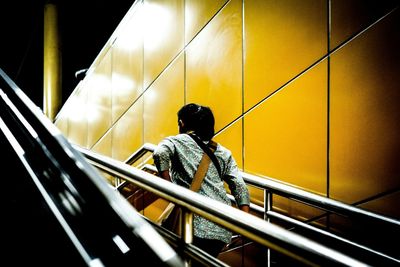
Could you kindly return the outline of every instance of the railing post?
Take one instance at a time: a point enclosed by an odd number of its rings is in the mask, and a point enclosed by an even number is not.
[[[265,219],[268,223],[270,220],[267,213],[271,210],[272,210],[272,194],[270,190],[268,190],[264,189],[264,221]],[[267,248],[267,266],[270,267],[271,265],[271,253],[270,248]]]
[[[193,213],[184,208],[182,208],[182,212],[181,221],[182,237],[181,237],[186,244],[191,244],[193,241]],[[191,266],[191,263],[190,258],[189,260],[185,260],[185,266]]]

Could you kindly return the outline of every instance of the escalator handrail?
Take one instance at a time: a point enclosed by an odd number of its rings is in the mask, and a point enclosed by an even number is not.
[[[379,221],[391,224],[396,226],[400,226],[400,220],[399,220],[373,212],[329,198],[298,188],[292,185],[289,185],[272,178],[263,176],[262,178],[251,174],[242,172],[243,179],[249,184],[263,189],[267,189],[273,191],[273,193],[305,203],[328,211],[347,216],[363,218]]]
[[[254,203],[250,203],[250,210],[263,214],[265,213],[268,217],[274,218],[284,222],[286,222],[304,229],[307,229],[320,234],[324,236],[329,237],[357,248],[384,258],[391,262],[395,262],[398,264],[400,263],[400,259],[395,258],[384,253],[373,249],[364,245],[357,243],[343,237],[341,237],[332,233],[296,219],[294,219],[289,216],[270,210],[265,212],[264,208]],[[157,171],[155,165],[145,164],[142,169],[156,173]],[[231,194],[227,194],[233,204],[235,203],[235,198]],[[122,188],[125,184],[121,184]]]
[[[190,190],[161,179],[154,175],[131,166],[125,163],[78,146],[73,146],[84,155],[91,164],[105,172],[128,181],[165,199],[183,207],[190,211],[219,224],[254,241],[276,250],[284,254],[309,264],[313,265],[312,261],[318,259],[327,262],[350,266],[366,265],[365,264],[344,254],[304,237],[252,215],[209,198],[205,197]],[[306,255],[311,256],[312,260],[298,255]]]
[[[400,220],[373,212],[336,200],[313,193],[296,187],[266,176],[259,177],[245,172],[240,172],[246,184],[260,188],[260,189],[269,190],[275,194],[299,201],[318,208],[346,216],[350,216],[354,218],[357,218],[373,220],[391,224],[391,225],[400,226]],[[150,143],[146,143],[131,155],[137,155],[144,154],[144,152],[154,152],[156,145]],[[128,164],[133,164],[135,157],[131,156],[126,162]]]
[[[22,166],[26,169],[51,210],[88,265],[92,267],[94,259],[103,266],[113,265],[109,262],[131,262],[132,258],[128,258],[134,250],[129,247],[140,243],[142,251],[152,251],[152,255],[157,262],[172,266],[178,265],[183,267],[183,263],[177,254],[157,232],[151,225],[147,223],[127,201],[112,190],[93,166],[88,163],[81,153],[75,150],[59,131],[39,109],[7,75],[0,68],[0,108],[1,129],[20,158]],[[121,249],[123,241],[127,246]],[[156,241],[157,247],[153,246]],[[114,250],[109,252],[108,248]]]

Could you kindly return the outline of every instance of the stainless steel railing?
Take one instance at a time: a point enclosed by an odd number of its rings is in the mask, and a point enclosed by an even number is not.
[[[277,212],[272,209],[273,204],[272,199],[273,194],[277,195],[306,204],[313,207],[346,217],[355,218],[360,220],[375,221],[400,229],[400,221],[390,217],[382,215],[363,209],[304,190],[298,188],[292,185],[289,185],[269,177],[260,177],[243,172],[240,172],[246,184],[263,190],[264,194],[263,207],[252,203],[250,209],[260,212],[264,214],[264,219],[273,218],[286,222],[301,228],[310,230],[323,236],[329,237],[336,240],[384,258],[391,262],[398,264],[400,263],[400,258],[396,258],[377,250],[331,233]],[[134,163],[144,155],[155,150],[157,145],[146,143],[130,156],[125,162],[130,165]],[[145,164],[142,167],[153,172],[157,171],[153,165]],[[233,197],[230,196],[233,202]]]
[[[243,172],[240,173],[247,184],[267,191],[273,194],[275,194],[302,202],[315,207],[342,215],[347,216],[358,217],[363,219],[374,220],[388,223],[393,225],[400,226],[400,221],[391,217],[385,216],[372,212],[329,198],[297,188],[293,185],[289,185],[267,176],[260,177]],[[153,152],[157,145],[146,143],[141,147],[128,158],[125,163],[130,165],[137,161],[141,157],[148,152]],[[272,203],[267,203],[269,198],[265,197],[264,202],[270,207]],[[263,211],[267,212],[268,207]]]
[[[188,223],[194,213],[219,224],[234,232],[246,237],[258,243],[295,259],[307,265],[316,266],[322,263],[329,265],[362,266],[368,265],[349,256],[289,231],[255,216],[241,211],[233,207],[226,205],[193,192],[187,189],[161,179],[149,173],[128,165],[124,163],[79,147],[75,148],[84,154],[91,164],[105,172],[119,177],[155,194],[184,208],[185,212],[185,226],[186,232],[182,237],[184,242],[191,243],[190,235],[192,231],[192,226]]]

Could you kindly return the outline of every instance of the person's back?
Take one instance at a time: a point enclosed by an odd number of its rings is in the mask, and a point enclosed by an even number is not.
[[[153,154],[154,161],[161,177],[182,186],[189,188],[202,158],[204,152],[197,142],[203,142],[206,146],[215,143],[211,140],[214,135],[214,118],[210,108],[194,104],[188,104],[180,109],[178,113],[179,133],[178,135],[167,137],[160,142]],[[231,202],[226,193],[223,181],[227,182],[239,208],[247,212],[249,209],[249,195],[248,190],[241,176],[235,161],[230,151],[219,143],[215,148],[214,154],[217,162],[209,164],[205,177],[198,192],[203,195],[231,206]],[[216,257],[219,253],[225,244],[229,243],[233,234],[224,228],[216,224],[199,216],[195,215],[193,220],[194,230],[194,244]]]

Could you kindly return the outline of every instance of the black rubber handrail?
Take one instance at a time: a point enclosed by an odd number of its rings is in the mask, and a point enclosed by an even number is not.
[[[183,262],[178,255],[154,228],[138,214],[126,200],[109,187],[97,170],[88,163],[81,153],[75,150],[56,128],[4,72],[0,68],[0,129],[2,134],[9,143],[20,161],[21,168],[25,169],[36,186],[51,211],[54,215],[84,261],[89,266],[130,266],[139,260],[163,266],[184,266]],[[43,257],[51,257],[50,254]]]

